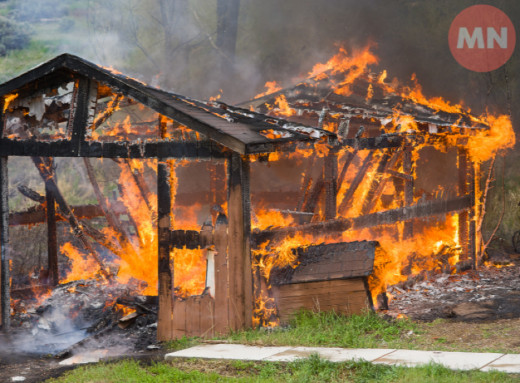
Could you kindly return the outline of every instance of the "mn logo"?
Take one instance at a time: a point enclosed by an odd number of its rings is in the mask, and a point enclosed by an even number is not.
[[[514,51],[516,40],[516,35],[514,27],[508,16],[496,7],[485,5],[476,5],[465,9],[456,16],[451,25],[449,32],[449,44],[452,55],[460,65],[470,70],[478,72],[487,72],[497,69],[506,63]]]

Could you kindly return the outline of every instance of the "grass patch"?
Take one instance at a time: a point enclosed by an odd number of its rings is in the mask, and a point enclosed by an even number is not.
[[[308,358],[289,363],[257,362],[190,360],[179,359],[168,363],[164,362],[149,364],[145,364],[130,360],[111,363],[83,366],[68,372],[61,377],[48,380],[47,383],[87,383],[102,382],[106,383],[127,382],[169,382],[178,381],[201,382],[360,382],[455,382],[459,383],[482,382],[492,382],[501,383],[518,381],[518,376],[496,372],[464,371],[453,371],[434,364],[413,368],[379,365],[363,362],[334,363],[320,359],[316,354]]]
[[[282,327],[266,330],[252,330],[238,331],[225,338],[231,341],[251,344],[272,345],[318,346],[358,348],[395,347],[410,346],[406,337],[409,332],[418,333],[418,326],[409,320],[405,319],[399,320],[387,320],[372,312],[361,315],[353,315],[348,317],[330,312],[315,313],[303,311],[298,313],[288,327]]]

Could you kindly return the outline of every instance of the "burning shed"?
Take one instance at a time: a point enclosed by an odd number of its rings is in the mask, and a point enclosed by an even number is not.
[[[158,338],[162,340],[194,335],[205,336],[250,326],[271,326],[286,320],[300,308],[357,312],[373,305],[372,298],[384,293],[386,285],[400,282],[425,270],[437,269],[450,273],[463,267],[477,267],[481,246],[480,230],[483,202],[480,166],[511,142],[509,120],[476,118],[459,108],[441,111],[398,93],[384,79],[365,74],[365,66],[354,60],[339,74],[354,73],[348,81],[332,81],[338,73],[328,67],[298,87],[255,99],[249,110],[214,101],[204,102],[169,93],[70,55],[62,55],[0,86],[3,105],[0,145],[0,189],[2,277],[2,325],[7,330],[10,316],[9,226],[48,222],[48,284],[98,275],[107,282],[132,283],[139,293],[159,296]],[[28,211],[9,213],[7,161],[10,156],[30,157],[45,186],[45,197],[25,187],[19,191],[40,204]],[[58,185],[55,162],[61,158],[82,158],[97,204],[72,206]],[[58,220],[67,221],[75,240],[58,244],[55,226]],[[110,166],[97,158],[110,159],[119,176],[99,183],[99,174]],[[58,253],[69,257],[68,270],[59,270]],[[490,142],[491,148],[474,150],[483,141]],[[102,219],[95,225],[88,222],[95,217]],[[507,133],[496,140],[500,128]]]

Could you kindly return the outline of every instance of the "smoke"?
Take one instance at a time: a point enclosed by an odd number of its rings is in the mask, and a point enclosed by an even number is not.
[[[324,61],[332,55],[340,43],[349,50],[374,42],[377,46],[375,52],[380,58],[380,67],[387,69],[390,76],[405,80],[416,74],[427,95],[446,97],[455,103],[463,100],[478,114],[489,108],[503,112],[514,100],[507,99],[518,87],[518,78],[512,69],[518,61],[517,53],[507,66],[488,74],[470,72],[458,65],[449,52],[447,34],[452,20],[462,9],[479,2],[474,0],[433,2],[368,0],[363,2],[351,0],[331,0],[324,2],[313,0],[266,0],[262,1],[240,0],[238,19],[222,16],[217,5],[227,3],[231,8],[238,0],[124,0],[79,2],[75,0],[22,0],[12,2],[17,13],[34,11],[46,16],[44,4],[52,4],[58,11],[53,22],[61,26],[55,36],[47,36],[49,28],[35,28],[39,40],[59,40],[57,51],[72,53],[105,66],[112,66],[123,72],[170,91],[206,100],[223,90],[223,100],[234,103],[249,99],[261,91],[265,82],[275,80],[285,86],[290,86],[307,74],[315,63]],[[219,46],[222,36],[217,35],[227,28],[218,28],[219,20],[237,24],[235,52]],[[494,3],[513,19],[520,14],[520,4],[503,0]]]

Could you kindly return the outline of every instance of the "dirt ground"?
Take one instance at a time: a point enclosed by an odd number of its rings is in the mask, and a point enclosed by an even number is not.
[[[380,314],[395,317],[405,316],[417,323],[418,331],[403,334],[403,344],[409,344],[410,348],[435,350],[458,351],[520,353],[520,275],[520,257],[515,256],[502,267],[484,267],[476,271],[468,271],[458,275],[433,275],[422,281],[403,287],[390,288],[388,292],[392,295],[389,310]],[[75,367],[60,365],[58,360],[49,355],[40,355],[14,352],[7,345],[10,339],[4,334],[0,333],[0,382],[11,382],[12,377],[23,376],[28,383],[44,381],[49,378],[58,376]],[[146,361],[161,360],[166,350],[160,350],[133,352],[124,356]]]

